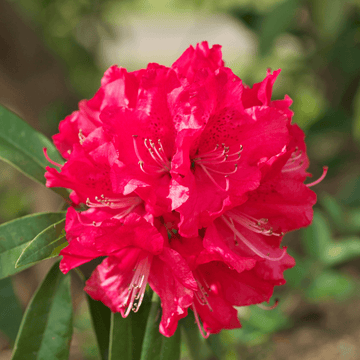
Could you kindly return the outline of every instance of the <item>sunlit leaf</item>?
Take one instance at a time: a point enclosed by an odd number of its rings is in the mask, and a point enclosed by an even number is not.
[[[69,351],[73,328],[72,325],[73,314],[70,290],[70,274],[64,276],[59,269],[59,264],[55,263],[36,292],[29,305],[24,316],[15,345],[12,360],[21,360],[25,359],[30,360],[50,359],[67,360],[69,355]]]
[[[65,218],[65,212],[59,212],[57,213],[39,213],[22,217],[4,224],[0,225],[0,279],[17,273],[32,265],[28,265],[20,268],[15,268],[15,265],[24,248],[42,231],[49,226]]]

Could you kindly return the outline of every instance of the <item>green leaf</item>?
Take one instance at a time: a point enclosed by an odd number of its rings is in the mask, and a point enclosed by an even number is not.
[[[15,264],[25,247],[45,228],[56,222],[57,222],[65,218],[65,212],[59,212],[55,213],[39,213],[26,216],[0,225],[0,279],[12,275],[21,271],[30,266],[28,265],[19,269],[15,269]]]
[[[343,263],[360,256],[360,237],[353,236],[348,238],[340,239],[336,242],[332,242],[327,248],[325,252],[322,257],[322,261],[329,266],[334,266]]]
[[[22,310],[20,306],[17,298],[14,293],[11,278],[0,280],[0,297],[1,301],[0,322],[0,330],[5,334],[14,342],[21,322],[22,314]]]
[[[217,357],[219,360],[223,359],[223,355],[225,354],[225,350],[221,340],[221,335],[219,334],[211,334],[206,340],[206,342],[210,348]]]
[[[270,311],[263,310],[257,306],[250,306],[250,318],[245,322],[250,324],[260,331],[264,333],[272,333],[281,329],[288,327],[289,323],[288,319],[285,316],[278,307]]]
[[[313,222],[311,226],[303,230],[302,235],[303,233],[302,240],[307,254],[319,260],[322,260],[326,251],[327,251],[328,247],[331,242],[331,231],[329,226],[324,216],[318,211],[314,212]]]
[[[62,164],[63,160],[53,144],[48,138],[34,129],[16,115],[4,107],[0,105],[0,158],[16,168],[32,179],[44,185],[46,181],[44,175],[46,166],[51,166],[43,154],[43,148],[46,147],[50,158],[56,162]],[[69,197],[66,189],[57,188],[52,189],[65,198]]]
[[[338,35],[346,22],[346,1],[342,0],[313,0],[311,4],[312,13],[312,17],[316,27],[316,29],[321,38],[323,42],[327,40],[335,40]]]
[[[51,225],[37,235],[24,249],[21,255],[15,265],[16,268],[41,261],[42,260],[58,256],[60,251],[68,244],[66,238],[65,229],[65,219]]]
[[[132,353],[133,342],[132,333],[132,319],[130,315],[126,318],[122,318],[122,315],[119,313],[112,313],[111,316],[110,341],[109,346],[109,360],[116,360],[121,358],[123,360],[133,360]]]
[[[141,360],[176,360],[180,359],[180,346],[181,342],[180,335],[180,329],[178,328],[172,337],[168,338],[159,333],[159,326],[161,318],[161,311],[160,300],[154,291],[151,306],[147,321],[143,344],[142,347]]]
[[[270,51],[273,42],[281,33],[285,32],[292,23],[298,7],[298,0],[284,0],[272,9],[264,18],[261,25],[260,34],[260,43],[259,45],[261,54],[266,55]]]
[[[93,300],[90,296],[87,295],[88,302],[91,316],[94,329],[96,337],[100,355],[102,360],[107,360],[109,355],[109,350],[110,328],[110,316],[111,312],[109,308],[105,306],[102,302]]]
[[[338,301],[345,300],[353,293],[355,286],[351,279],[335,271],[331,270],[326,270],[328,271],[323,271],[320,275],[316,277],[306,291],[306,296],[310,299],[316,302],[321,302],[334,299]]]
[[[328,194],[324,194],[320,197],[320,201],[323,206],[326,210],[330,217],[332,222],[333,222],[338,229],[342,229],[344,222],[344,216],[343,211],[339,204],[338,203],[335,198]]]
[[[195,322],[195,318],[193,312],[189,312],[187,316],[180,320],[180,324],[184,331],[185,338],[187,346],[191,359],[196,360],[200,360],[205,359],[204,353],[205,347],[205,343],[203,338],[201,337],[200,332]]]
[[[59,269],[59,264],[55,263],[36,292],[29,305],[24,316],[15,345],[12,360],[40,360],[51,359],[64,360],[68,359],[73,327],[72,326],[73,314],[70,287],[70,274],[64,276]]]

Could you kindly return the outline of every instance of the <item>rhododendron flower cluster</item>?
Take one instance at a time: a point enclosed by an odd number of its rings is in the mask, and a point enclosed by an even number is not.
[[[60,132],[53,137],[55,145],[67,162],[58,169],[47,167],[46,179],[48,187],[64,187],[72,190],[70,197],[72,203],[67,212],[65,228],[69,245],[62,250],[61,269],[64,273],[97,257],[106,257],[86,282],[85,290],[93,299],[101,301],[114,312],[119,312],[125,317],[139,309],[148,284],[161,298],[162,312],[160,331],[164,336],[172,336],[179,322],[191,308],[203,335],[240,327],[235,306],[244,306],[269,301],[275,285],[284,285],[283,271],[294,266],[294,260],[280,244],[284,233],[311,224],[316,196],[304,183],[308,163],[303,133],[297,125],[291,123],[291,99],[287,96],[282,100],[271,100],[273,85],[280,71],[269,72],[264,80],[249,88],[223,63],[220,45],[210,48],[205,41],[194,48],[190,46],[170,68],[151,62],[147,68],[132,72],[114,65],[105,72],[100,88],[92,99],[80,101],[79,109],[60,122]]]

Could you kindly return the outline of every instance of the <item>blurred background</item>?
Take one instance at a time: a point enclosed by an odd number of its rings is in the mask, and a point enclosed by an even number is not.
[[[56,133],[59,121],[76,109],[79,99],[92,97],[99,86],[102,73],[113,63],[134,70],[155,62],[170,66],[189,45],[205,40],[212,44],[222,44],[225,63],[249,85],[264,79],[267,68],[283,70],[274,87],[273,99],[283,98],[286,93],[293,99],[294,120],[307,134],[308,151],[311,162],[310,171],[318,178],[324,165],[330,166],[326,179],[314,188],[318,196],[313,225],[305,230],[286,235],[284,243],[297,261],[297,266],[285,273],[288,283],[274,293],[281,300],[276,310],[266,311],[255,306],[238,309],[243,329],[221,332],[220,339],[225,349],[221,358],[227,360],[296,359],[360,359],[360,75],[360,0],[74,0],[0,0],[0,103],[10,108],[37,129],[50,136]],[[10,359],[12,346],[26,305],[51,264],[46,261],[11,278],[0,281],[0,360]],[[49,190],[29,180],[5,163],[0,162],[0,223],[28,214],[41,211],[58,211],[62,200]],[[86,303],[79,284],[74,283],[75,329],[71,352],[72,360],[92,360],[98,358]],[[191,353],[184,342],[182,350],[182,359],[191,359]],[[203,359],[215,359],[203,343]]]

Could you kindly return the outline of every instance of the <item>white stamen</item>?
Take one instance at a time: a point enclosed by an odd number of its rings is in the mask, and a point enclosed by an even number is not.
[[[229,211],[228,210],[227,215],[229,218],[234,220],[241,225],[252,231],[268,236],[282,236],[285,234],[281,232],[279,233],[274,232],[272,227],[267,226],[269,220],[264,218],[260,219],[257,219],[247,214],[238,212],[236,213],[233,211]]]
[[[295,150],[281,170],[283,173],[296,171],[302,168],[304,164],[304,155],[306,158],[306,154],[301,150],[299,150],[296,146]]]
[[[113,198],[115,199],[105,197],[102,193],[101,197],[95,196],[95,202],[89,200],[91,199],[87,197],[86,204],[89,207],[108,207],[112,209],[119,209],[124,208],[131,207],[131,210],[142,202],[141,198],[137,197],[138,196],[129,197],[117,198],[119,199]]]
[[[149,175],[160,174],[169,172],[171,168],[171,163],[167,158],[160,139],[158,139],[158,149],[154,142],[150,139],[144,138],[144,145],[151,157],[155,164],[150,165],[144,161],[140,154],[138,145],[136,140],[138,136],[133,134],[133,141],[135,153],[138,159],[141,170],[145,173]]]
[[[218,188],[223,191],[228,191],[229,187],[229,181],[228,176],[233,174],[237,172],[238,166],[237,162],[235,164],[235,169],[228,171],[221,171],[217,168],[221,165],[229,164],[235,162],[236,162],[240,159],[243,148],[241,144],[239,151],[229,154],[229,148],[224,144],[220,147],[218,143],[214,150],[209,151],[201,154],[196,155],[196,157],[192,159],[193,163],[199,166],[205,173],[214,184]],[[218,184],[218,183],[213,177],[210,173],[211,172],[215,174],[224,175],[225,179],[225,188]]]
[[[257,255],[262,258],[266,259],[270,261],[278,261],[280,260],[285,256],[286,252],[286,248],[283,248],[283,252],[281,256],[276,258],[272,258],[268,255],[264,254],[253,245],[235,228],[234,224],[229,221],[224,215],[222,215],[222,219],[239,239],[251,250]]]
[[[136,313],[139,309],[143,300],[150,271],[152,259],[152,255],[145,255],[139,254],[137,262],[135,266],[135,271],[128,289],[128,294],[125,300],[121,306],[121,308],[127,307],[123,317],[127,317],[132,309]]]
[[[82,131],[82,129],[79,129],[78,138],[79,136],[79,141],[80,145],[82,145],[86,138]]]

